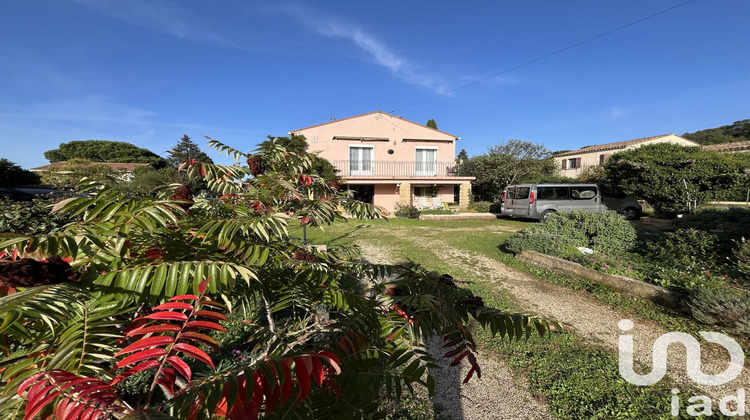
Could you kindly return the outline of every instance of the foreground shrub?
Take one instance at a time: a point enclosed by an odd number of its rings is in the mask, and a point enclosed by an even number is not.
[[[608,211],[604,213],[598,214],[575,211],[551,214],[543,223],[538,223],[526,229],[506,242],[506,248],[513,252],[519,252],[525,250],[533,250],[554,255],[564,252],[567,247],[588,247],[603,253],[616,254],[631,250],[635,245],[637,237],[635,229],[617,213]]]
[[[382,266],[360,261],[354,248],[330,249],[327,253],[303,246],[289,235],[289,224],[321,228],[343,218],[342,213],[369,219],[381,217],[379,210],[326,182],[313,170],[311,155],[290,152],[271,141],[249,155],[212,141],[213,145],[249,166],[225,166],[185,160],[188,177],[204,181],[211,190],[222,195],[216,200],[195,200],[187,184],[171,187],[158,197],[129,195],[88,179],[79,186],[89,194],[57,203],[55,212],[79,219],[58,232],[36,235],[7,235],[0,244],[0,266],[5,270],[33,264],[58,267],[63,276],[43,284],[35,273],[17,269],[16,277],[0,276],[0,348],[5,356],[0,371],[0,411],[4,418],[125,418],[234,419],[283,418],[350,419],[377,415],[380,395],[395,399],[418,385],[432,391],[434,383],[429,373],[436,363],[422,348],[423,337],[437,334],[454,365],[466,359],[470,367],[465,380],[482,373],[476,359],[476,344],[468,322],[475,322],[502,337],[520,339],[535,330],[544,335],[548,323],[518,314],[510,314],[485,306],[482,299],[455,285],[450,276],[431,273],[416,265]]]
[[[750,293],[723,286],[717,286],[715,287],[706,287],[696,290],[691,296],[691,309],[695,318],[704,323],[719,326],[733,328],[743,335],[750,337]]]

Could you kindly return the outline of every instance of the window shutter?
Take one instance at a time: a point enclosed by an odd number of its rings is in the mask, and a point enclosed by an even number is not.
[[[562,159],[561,163],[561,167],[563,170],[567,169],[567,165],[568,161],[567,159]]]
[[[607,162],[612,155],[613,154],[605,154],[604,156],[603,163],[607,163]]]
[[[575,168],[580,168],[581,166],[581,158],[576,158],[575,161]]]

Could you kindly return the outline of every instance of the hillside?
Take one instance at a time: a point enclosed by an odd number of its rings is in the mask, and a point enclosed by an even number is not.
[[[732,124],[714,128],[697,131],[693,133],[686,133],[681,136],[703,145],[725,143],[743,141],[750,141],[750,118],[745,120],[737,121]]]

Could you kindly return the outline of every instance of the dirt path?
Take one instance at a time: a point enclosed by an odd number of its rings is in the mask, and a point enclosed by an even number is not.
[[[511,371],[503,362],[485,354],[480,354],[478,360],[483,372],[482,379],[474,378],[465,385],[461,384],[470,367],[466,363],[450,368],[450,360],[441,357],[445,351],[441,346],[442,342],[439,338],[434,341],[428,341],[426,348],[443,368],[431,372],[436,383],[435,393],[432,399],[436,419],[464,420],[482,419],[486,420],[503,419],[552,419],[545,405],[541,403],[529,392],[527,383],[521,378],[515,378]],[[371,263],[387,264],[397,262],[387,249],[364,243],[360,243],[363,255]]]
[[[595,301],[584,293],[551,284],[534,276],[515,270],[499,262],[480,254],[458,249],[427,235],[421,237],[400,235],[398,237],[410,240],[414,245],[430,249],[441,249],[442,262],[455,267],[474,267],[478,278],[488,282],[491,287],[507,291],[519,305],[529,313],[567,324],[583,337],[616,353],[618,349],[618,340],[621,333],[617,323],[626,317],[611,307]],[[669,348],[667,374],[683,388],[694,387],[717,402],[720,397],[736,393],[738,388],[750,389],[750,367],[746,366],[741,375],[734,380],[721,386],[701,386],[694,384],[685,371],[685,351],[683,346],[673,346]],[[638,373],[649,373],[652,365],[651,346],[657,338],[668,331],[659,324],[630,316],[636,327],[627,333],[634,335],[636,361],[645,365],[645,372],[635,368]],[[718,344],[702,343],[702,370],[707,374],[721,373],[729,364],[728,353]]]

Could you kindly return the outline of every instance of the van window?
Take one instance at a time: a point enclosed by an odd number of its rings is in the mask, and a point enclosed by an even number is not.
[[[516,190],[516,194],[515,198],[518,199],[527,199],[529,198],[529,194],[530,188],[528,187],[518,187]]]
[[[569,191],[568,187],[538,187],[537,194],[539,200],[555,200],[568,199],[569,195]]]
[[[570,189],[570,195],[571,199],[577,199],[581,200],[586,199],[593,199],[597,194],[597,188],[594,186],[571,186]]]
[[[507,189],[506,197],[506,201],[508,199],[514,199],[515,197],[515,188],[513,187]]]

